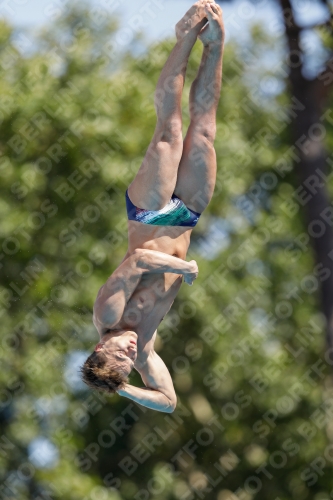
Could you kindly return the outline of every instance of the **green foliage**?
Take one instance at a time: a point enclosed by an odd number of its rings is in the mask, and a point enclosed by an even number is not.
[[[318,280],[326,278],[323,270],[314,271],[310,249],[297,243],[297,237],[304,232],[300,207],[292,199],[294,182],[289,146],[289,104],[281,76],[260,64],[267,49],[273,51],[275,42],[256,27],[246,54],[230,43],[225,51],[223,92],[217,118],[218,181],[214,198],[195,231],[189,257],[198,259],[200,274],[193,288],[183,288],[161,326],[156,347],[172,373],[180,404],[173,415],[160,414],[137,407],[119,396],[107,397],[89,391],[77,380],[78,358],[82,361],[99,338],[91,322],[91,309],[98,289],[120,262],[127,248],[124,191],[135,175],[156,126],[153,96],[158,77],[174,41],[157,42],[139,60],[128,53],[121,60],[111,47],[117,23],[111,18],[96,27],[85,10],[72,10],[41,34],[38,53],[24,58],[14,44],[12,28],[3,22],[0,29],[1,141],[1,256],[2,387],[0,465],[4,498],[33,499],[91,500],[208,498],[222,500],[331,499],[332,425],[326,417],[333,392],[328,378],[330,367],[324,357],[323,317],[318,312]],[[189,121],[187,106],[189,87],[200,63],[201,49],[198,43],[191,56],[184,96],[184,131]],[[40,445],[33,457],[31,443],[40,436],[48,439],[56,448],[59,457],[48,465]],[[273,78],[279,92],[267,95],[267,78]],[[134,373],[133,383],[141,383]],[[309,465],[316,459],[317,469]]]

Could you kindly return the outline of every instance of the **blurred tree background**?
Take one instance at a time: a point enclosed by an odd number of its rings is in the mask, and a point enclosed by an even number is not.
[[[38,50],[23,58],[20,50],[28,41],[3,21],[0,32],[1,224],[1,375],[0,499],[137,500],[215,499],[220,500],[327,500],[332,498],[333,424],[332,352],[325,349],[325,319],[319,304],[319,287],[331,277],[328,269],[315,263],[302,219],[302,199],[293,168],[294,152],[290,145],[290,126],[300,104],[289,99],[286,84],[288,73],[278,56],[284,51],[282,40],[271,37],[261,26],[254,26],[246,48],[230,42],[225,50],[222,98],[218,112],[217,142],[218,176],[215,197],[194,233],[188,259],[196,258],[201,273],[193,288],[183,287],[159,331],[156,348],[170,369],[178,397],[177,410],[169,415],[146,410],[117,395],[109,397],[92,392],[80,382],[78,368],[99,338],[90,319],[96,292],[122,259],[127,248],[125,190],[138,169],[155,127],[153,96],[158,76],[175,41],[167,40],[150,46],[141,57],[119,53],[114,42],[118,25],[113,17],[93,21],[86,8],[72,8],[39,35]],[[199,42],[191,55],[184,95],[184,131],[189,122],[187,106],[189,87],[200,63],[201,49]],[[333,141],[332,120],[325,120],[325,139],[328,149]],[[332,175],[327,175],[327,188],[332,190]],[[133,373],[134,385],[142,381]]]

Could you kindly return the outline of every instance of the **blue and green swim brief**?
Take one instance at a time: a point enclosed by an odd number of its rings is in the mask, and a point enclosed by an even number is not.
[[[128,219],[150,225],[163,226],[178,226],[195,227],[199,219],[201,214],[195,212],[188,208],[177,196],[173,195],[168,204],[161,210],[154,211],[138,208],[133,204],[128,195],[128,191],[126,191],[126,203]]]

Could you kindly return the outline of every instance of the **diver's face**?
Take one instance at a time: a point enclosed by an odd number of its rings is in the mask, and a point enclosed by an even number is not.
[[[108,357],[108,363],[112,365],[116,369],[121,372],[126,376],[130,373],[134,366],[137,356],[137,334],[132,331],[118,331],[116,332],[111,332],[104,335],[102,341],[96,345],[95,350],[97,352],[101,351]]]

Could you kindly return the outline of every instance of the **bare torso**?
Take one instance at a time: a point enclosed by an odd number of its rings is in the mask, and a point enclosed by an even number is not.
[[[140,248],[158,251],[184,259],[186,256],[190,241],[190,237],[193,229],[189,227],[154,226],[133,221],[128,221],[128,237],[129,241],[128,248],[128,252],[125,258],[133,253],[135,249]]]
[[[125,307],[123,315],[120,321],[113,329],[118,330],[134,330],[138,336],[138,362],[140,362],[140,355],[144,356],[153,346],[155,339],[155,333],[158,326],[171,307],[183,281],[182,275],[171,273],[157,274],[144,274],[139,283]],[[154,226],[128,220],[128,230],[129,240],[128,251],[123,260],[127,259],[138,248],[162,252],[185,260],[190,241],[192,228],[188,227]]]

